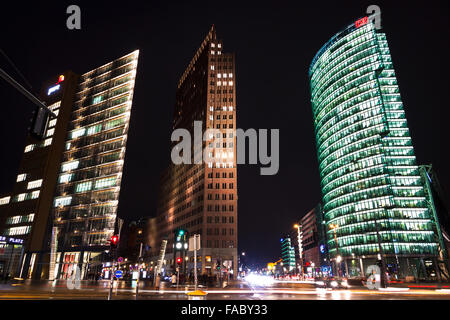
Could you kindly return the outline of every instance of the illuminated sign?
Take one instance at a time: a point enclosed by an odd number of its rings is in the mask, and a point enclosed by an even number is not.
[[[0,242],[6,242],[16,244],[23,244],[23,239],[12,238],[10,237],[0,236]]]
[[[60,89],[60,84],[58,84],[48,89],[48,95],[50,95],[54,92]]]
[[[322,244],[320,246],[320,251],[321,253],[325,253],[325,246],[326,245]]]
[[[49,88],[48,91],[48,95],[50,95],[54,92],[60,89],[60,82],[63,82],[65,78],[64,75],[60,75],[58,79],[58,81],[55,86]]]
[[[358,28],[366,24],[367,24],[368,20],[368,19],[367,15],[366,17],[364,17],[356,21],[355,24],[356,28]]]

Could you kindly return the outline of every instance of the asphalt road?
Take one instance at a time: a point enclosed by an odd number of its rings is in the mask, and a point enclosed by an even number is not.
[[[238,282],[231,286],[223,288],[199,288],[207,293],[205,300],[412,300],[416,299],[425,300],[450,300],[450,290],[446,289],[437,290],[431,289],[392,288],[381,290],[371,290],[361,287],[352,287],[348,289],[331,290],[315,289],[311,284],[279,283],[268,286],[256,286],[243,282]],[[109,292],[109,282],[103,281],[98,283],[82,282],[80,288],[69,289],[66,282],[49,283],[49,282],[29,284],[0,284],[0,300],[86,300],[106,300]],[[189,300],[187,292],[194,291],[192,287],[181,286],[177,288],[167,283],[163,283],[159,290],[150,287],[146,287],[139,290],[138,300]],[[124,283],[120,283],[113,289],[112,300],[136,300],[135,289]]]

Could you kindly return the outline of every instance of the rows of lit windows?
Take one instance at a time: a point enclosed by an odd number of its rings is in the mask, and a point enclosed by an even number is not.
[[[355,225],[360,223],[364,223],[368,221],[387,219],[416,220],[425,220],[430,218],[430,213],[428,208],[396,208],[387,210],[383,208],[378,209],[362,211],[328,220],[328,224],[337,224],[338,226]],[[337,229],[339,233],[340,227]]]
[[[393,244],[389,243],[381,243],[384,254],[409,254],[422,255],[426,254],[437,255],[437,243],[409,243],[406,242],[402,243],[397,243]],[[358,244],[356,245],[351,245],[343,247],[339,247],[339,254],[346,256],[350,256],[354,254],[358,256],[367,255],[374,255],[380,253],[378,244]],[[329,243],[330,248],[330,252],[333,256],[336,253],[336,249],[330,247],[333,246],[333,242]]]
[[[364,102],[357,105],[340,113],[335,117],[329,120],[324,126],[320,128],[317,134],[320,138],[318,139],[319,145],[319,149],[323,149],[329,147],[339,139],[335,138],[339,133],[356,122],[373,117],[381,112],[381,106],[376,104],[378,103],[374,98],[370,101]],[[326,132],[322,130],[326,128]],[[356,131],[353,135],[358,133]]]
[[[360,150],[366,147],[379,145],[380,139],[378,135],[372,135],[368,137],[362,137],[358,140],[354,135],[347,138],[343,138],[342,141],[338,141],[340,144],[336,144],[334,149],[329,151],[334,151],[329,153],[319,154],[319,160],[325,165],[327,165],[329,161],[332,161],[352,152],[356,150]],[[379,118],[383,117],[380,114]],[[370,132],[368,129],[366,132]]]
[[[46,147],[52,144],[52,138],[46,138],[42,143],[38,144],[31,144],[26,146],[24,152],[25,153],[32,151],[37,147]]]
[[[352,64],[356,61],[361,60],[370,56],[376,53],[376,44],[375,40],[370,40],[372,41],[367,41],[363,44],[359,46],[348,52],[348,54],[340,59],[331,60],[330,62],[326,64],[325,68],[321,69],[320,72],[314,74],[312,78],[320,76],[321,73],[334,74],[339,73],[339,67],[346,67]],[[321,98],[317,94],[323,95],[326,91],[327,95],[334,96],[330,91],[334,91],[336,88],[336,86],[332,86],[324,87],[329,79],[324,79],[320,78],[312,81],[314,86],[318,85],[314,93],[315,93],[314,98]],[[333,70],[332,70],[327,66],[333,67]],[[353,71],[353,65],[351,71]]]
[[[33,222],[35,214],[33,213],[26,215],[22,215],[10,217],[7,218],[6,223],[7,224],[13,224],[26,223]]]
[[[351,91],[358,90],[358,85],[371,83],[364,80],[363,79],[368,77],[360,77],[361,74],[366,75],[367,66],[376,61],[377,57],[377,53],[376,48],[368,49],[366,54],[356,54],[352,59],[348,61],[348,69],[343,69],[346,71],[340,71],[329,78],[326,78],[326,81],[322,84],[329,84],[322,92],[316,90],[314,93],[316,95],[315,100],[321,102],[318,104],[319,108],[321,104],[326,104],[338,97],[341,99],[346,97]],[[358,79],[357,81],[353,82],[354,79]],[[322,101],[323,97],[327,98]],[[349,83],[350,80],[353,81]]]
[[[326,175],[337,167],[344,165],[352,161],[356,162],[356,161],[383,153],[383,149],[380,143],[375,145],[368,145],[367,147],[360,149],[354,148],[354,151],[345,155],[338,157],[336,156],[331,159],[327,159],[331,163],[320,163],[319,168],[322,177]]]
[[[311,83],[315,84],[316,71],[319,67],[321,69],[326,67],[326,65],[330,60],[334,60],[339,58],[343,53],[345,51],[351,48],[353,46],[340,47],[346,44],[353,39],[356,41],[358,40],[358,37],[363,36],[368,32],[370,28],[366,27],[362,27],[354,30],[346,36],[335,42],[330,46],[327,49],[315,63],[311,66],[310,71]]]
[[[31,229],[31,226],[23,226],[19,227],[14,227],[5,229],[5,235],[10,236],[20,235],[24,235],[29,233]]]
[[[0,198],[0,205],[4,205],[9,203],[11,198],[10,196],[5,196],[7,197]]]
[[[327,104],[325,100],[323,101],[313,101],[314,112],[315,116],[316,127],[319,128],[321,123],[333,117],[329,112],[337,107],[339,112],[350,107],[359,102],[366,101],[372,97],[377,97],[374,93],[373,96],[364,96],[364,99],[360,99],[360,95],[355,96],[352,98],[346,101],[340,96],[333,98],[335,99]],[[366,74],[373,74],[374,70],[381,67],[381,62],[375,62],[358,69],[350,74],[342,80],[350,81],[359,77]],[[321,108],[319,107],[323,104],[325,105]]]
[[[22,193],[17,195],[13,198],[13,202],[20,202],[28,200],[36,199],[39,197],[40,191],[41,190],[37,190],[27,193]]]
[[[37,180],[36,180],[28,182],[27,187],[27,189],[33,189],[38,188],[42,186],[43,179],[39,179]]]
[[[376,51],[374,48],[372,51],[372,55],[363,57],[362,59],[354,60],[350,61],[351,64],[347,66],[344,70],[339,71],[331,76],[324,78],[325,83],[322,83],[322,87],[326,84],[329,86],[327,91],[333,91],[339,88],[344,86],[347,82],[361,76],[371,70],[378,64]],[[313,95],[318,95],[315,99],[317,103],[316,106],[319,107],[324,103],[326,103],[327,100],[321,101],[321,95],[326,93],[326,90],[319,95],[318,94],[320,92],[316,87],[312,92]],[[344,100],[342,96],[338,96],[338,99]],[[336,98],[333,96],[329,98],[331,99]]]
[[[322,183],[323,193],[326,194],[329,190],[329,188],[333,189],[339,185],[345,184],[354,181],[358,179],[362,179],[366,178],[370,176],[378,175],[383,173],[382,167],[383,161],[383,155],[377,155],[357,160],[359,161],[353,161],[343,165],[337,166],[331,171],[328,172],[322,179]],[[366,168],[370,168],[368,171],[364,170]],[[335,179],[335,183],[331,184],[330,182],[334,181]]]

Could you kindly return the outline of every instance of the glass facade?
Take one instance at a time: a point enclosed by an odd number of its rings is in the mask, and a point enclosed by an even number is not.
[[[385,34],[377,31],[372,23],[368,22],[358,27],[354,23],[334,36],[315,56],[309,70],[313,115],[322,191],[324,218],[327,228],[327,242],[331,257],[336,257],[337,253],[345,257],[383,254],[387,255],[436,256],[438,252],[438,240],[433,228],[432,212],[425,198],[424,188],[416,161],[403,106]]]
[[[57,188],[53,204],[55,221],[54,225],[60,229],[58,240],[59,249],[63,251],[98,251],[110,244],[109,240],[115,231],[117,209],[131,106],[139,51],[135,52],[89,72],[81,76],[70,120]],[[74,259],[78,261],[78,255],[71,255],[70,262]],[[64,262],[69,259],[66,253]]]
[[[292,242],[290,237],[289,236],[280,240],[281,244],[281,256],[283,264],[283,268],[285,268],[286,272],[290,272],[295,271],[296,264],[295,259],[295,249]]]

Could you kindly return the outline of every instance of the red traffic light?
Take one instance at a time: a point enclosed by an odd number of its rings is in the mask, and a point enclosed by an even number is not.
[[[181,256],[180,258],[179,256],[176,261],[177,261],[177,264],[181,264],[182,260]]]
[[[117,245],[118,241],[118,237],[119,236],[115,235],[111,237],[111,244],[113,245]]]

